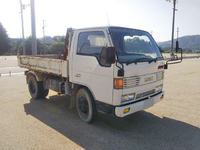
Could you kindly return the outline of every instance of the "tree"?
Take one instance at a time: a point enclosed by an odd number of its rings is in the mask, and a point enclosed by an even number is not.
[[[158,46],[159,49],[161,53],[165,52],[165,50],[160,46]]]
[[[58,42],[64,42],[65,40],[65,36],[54,36],[53,39],[54,40]]]
[[[130,51],[130,52],[134,50],[134,52],[141,52],[139,51],[144,52],[148,52],[149,50],[149,44],[146,40],[145,42],[144,40],[137,37],[135,37],[131,39],[130,38],[125,40],[126,51]]]
[[[54,43],[50,46],[48,51],[46,52],[49,54],[58,54],[58,52],[59,52],[63,53],[64,47],[64,42],[58,42]]]
[[[30,35],[29,37],[25,39],[25,43],[26,55],[32,55],[32,38]],[[37,41],[37,54],[40,54],[40,51],[44,52],[43,51],[43,42],[41,42],[38,38]],[[23,52],[23,47],[22,43],[21,43],[17,50],[18,51],[19,51],[21,55]]]
[[[11,42],[9,38],[6,30],[3,26],[1,22],[0,23],[0,55],[3,55],[10,52],[11,50]]]
[[[17,39],[16,42],[16,44],[13,48],[13,54],[16,55],[18,51],[18,49],[20,46],[22,42],[22,39]]]
[[[192,53],[192,50],[188,48],[186,49],[186,53]]]

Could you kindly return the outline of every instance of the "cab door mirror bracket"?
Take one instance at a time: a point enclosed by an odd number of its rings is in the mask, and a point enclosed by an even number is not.
[[[164,65],[164,69],[168,69],[168,65],[173,64],[181,63],[182,61],[182,50],[183,49],[179,48],[179,43],[180,42],[176,41],[176,53],[180,51],[181,52],[181,56],[180,60],[176,54],[175,56],[172,52],[171,55],[171,59],[165,62],[167,63]]]

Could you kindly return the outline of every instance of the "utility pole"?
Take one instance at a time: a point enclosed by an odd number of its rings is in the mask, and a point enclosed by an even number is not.
[[[153,36],[153,30],[151,30],[150,34]]]
[[[25,45],[24,36],[24,30],[23,17],[23,11],[22,4],[22,0],[20,0],[20,3],[21,15],[22,29],[22,36],[23,50],[23,55],[26,55]]]
[[[45,30],[44,21],[46,20],[43,20],[43,29],[42,27],[43,31],[43,37],[44,49],[44,56],[46,54],[45,49]]]
[[[178,37],[179,31],[179,27],[177,27],[177,40],[178,42]]]
[[[31,2],[31,18],[32,32],[32,55],[37,55],[37,48],[36,33],[35,18],[35,5],[34,0],[30,0]]]
[[[177,0],[173,0],[173,15],[172,28],[172,33],[171,46],[171,54],[173,58],[174,50],[174,30],[175,16],[176,6]]]
[[[109,18],[107,13],[106,13],[108,24],[109,27],[110,25]]]

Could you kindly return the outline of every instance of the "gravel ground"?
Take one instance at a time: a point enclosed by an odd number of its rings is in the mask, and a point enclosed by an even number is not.
[[[35,150],[74,149],[87,149],[91,150],[98,149],[106,150],[115,149],[158,150],[162,149],[165,150],[200,150],[200,66],[200,59],[185,59],[181,64],[169,65],[169,67],[165,72],[164,90],[166,92],[164,100],[158,103],[154,106],[144,111],[141,111],[124,118],[118,118],[112,117],[102,114],[100,114],[98,119],[92,124],[87,124],[81,121],[75,109],[69,109],[69,101],[67,96],[58,96],[52,90],[46,99],[35,100],[30,97],[25,80],[25,76],[21,75],[5,76],[0,77],[0,150]],[[0,56],[0,67],[17,67],[16,62],[9,57],[11,61],[5,62]]]

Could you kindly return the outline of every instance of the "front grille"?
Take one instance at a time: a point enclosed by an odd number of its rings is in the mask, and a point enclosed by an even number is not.
[[[135,87],[143,84],[141,83],[140,82],[140,81],[143,76],[147,76],[145,75],[141,76],[132,77],[124,78],[123,82],[124,81],[123,89],[124,88],[126,88]],[[152,74],[148,74],[149,76],[154,75],[156,75],[156,81],[158,81],[164,79],[164,71],[155,73]]]
[[[155,93],[155,89],[150,90],[145,92],[139,93],[136,95],[136,99],[144,98],[149,96]]]
[[[135,87],[133,86],[138,86],[140,81],[140,77],[133,77],[129,78],[124,78],[124,88]]]

